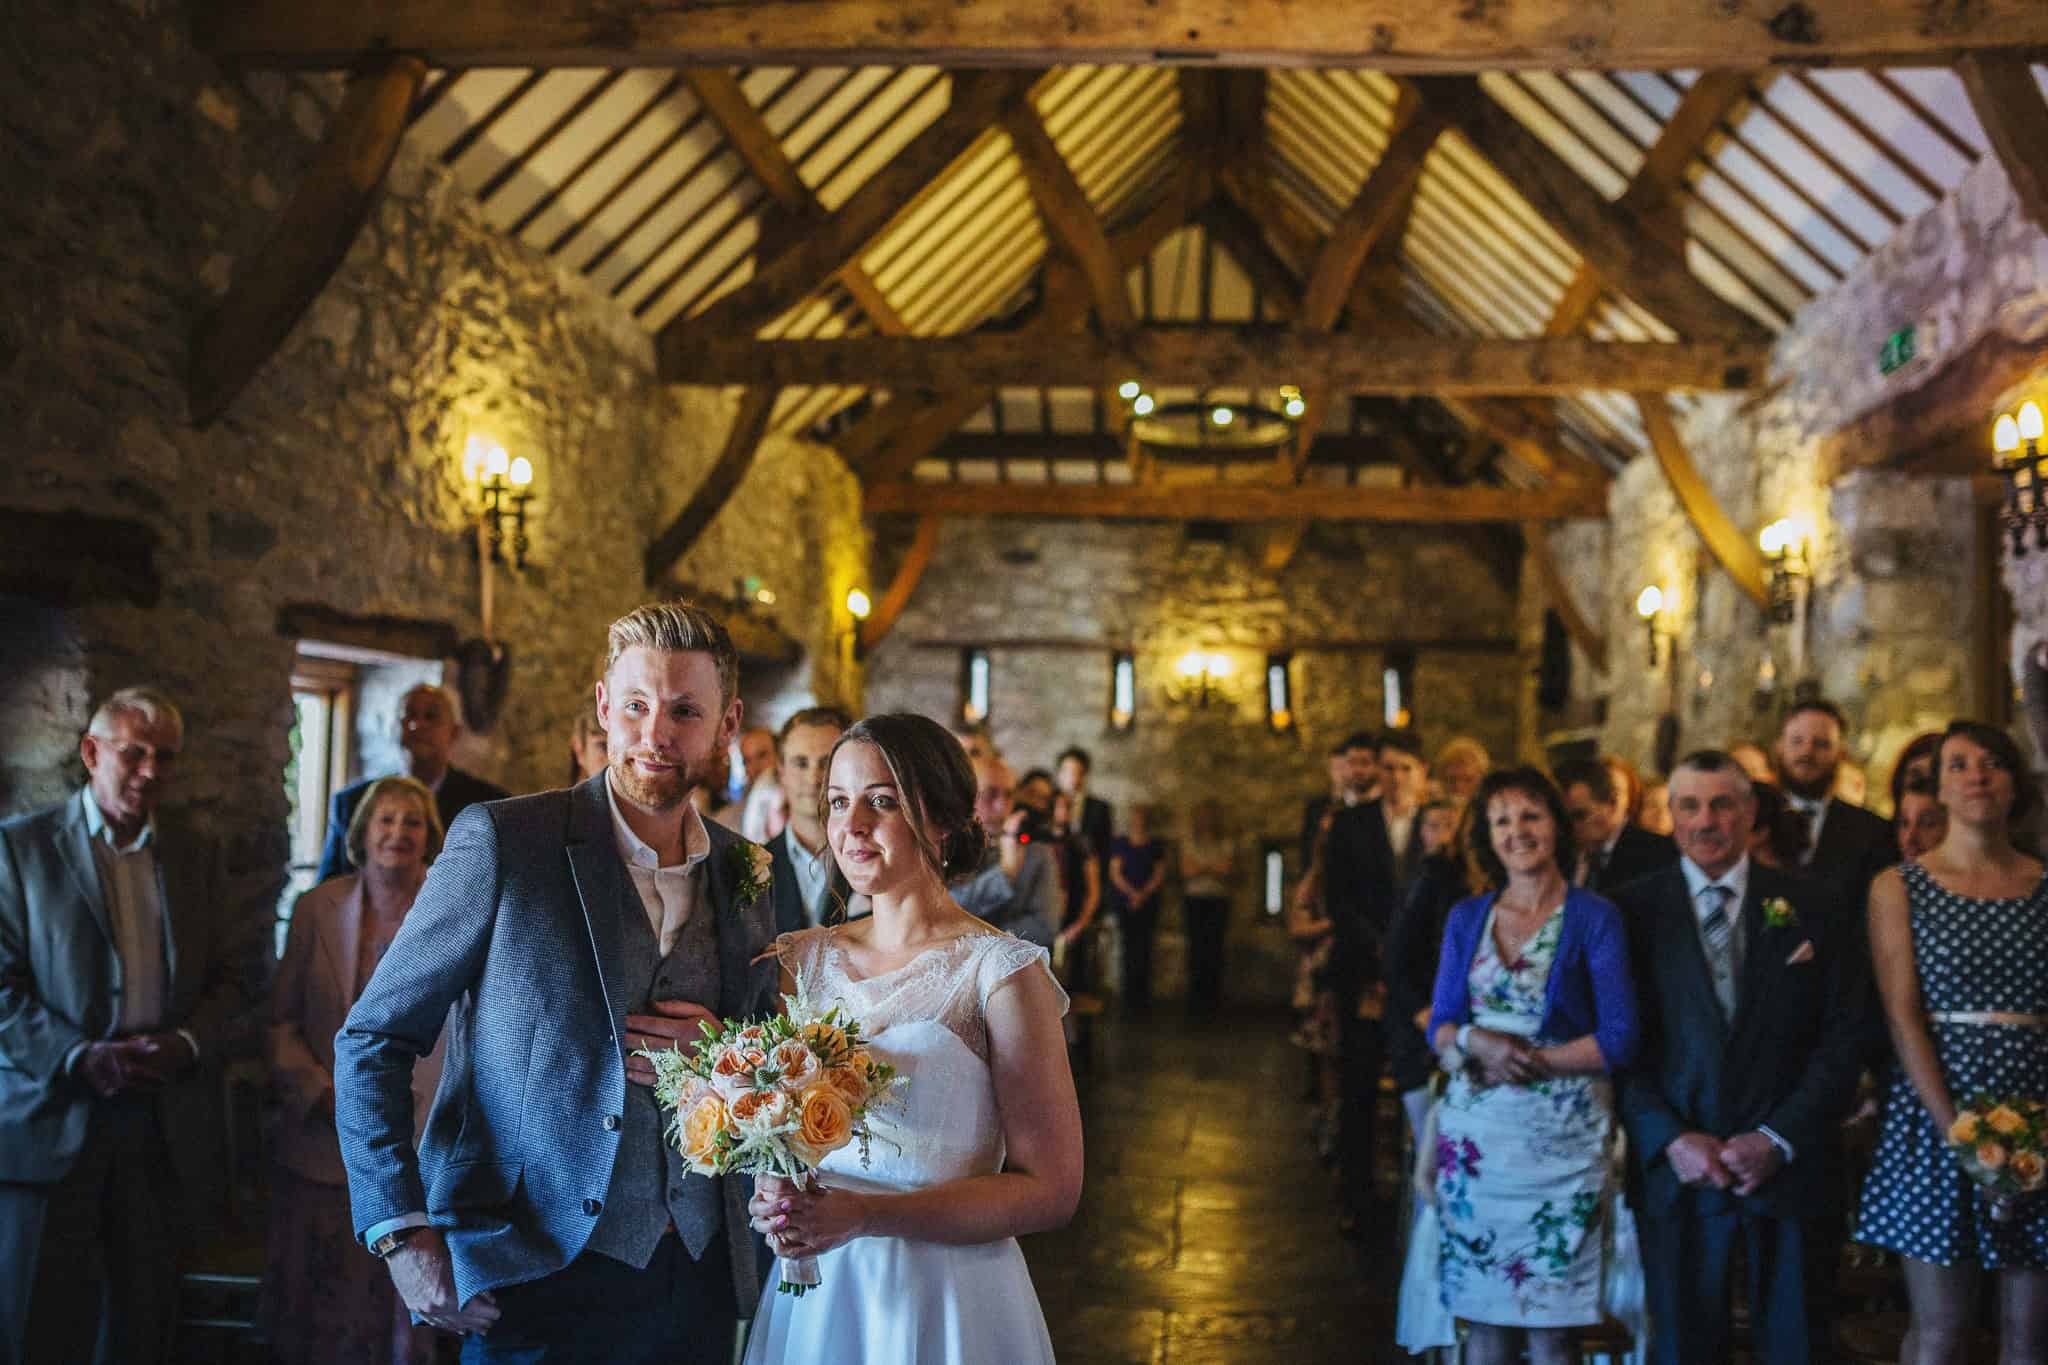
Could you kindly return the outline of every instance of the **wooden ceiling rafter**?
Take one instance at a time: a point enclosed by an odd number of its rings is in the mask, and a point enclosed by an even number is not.
[[[766,433],[781,391],[775,387],[754,386],[744,389],[720,456],[669,525],[657,536],[644,555],[644,581],[651,586],[661,581],[692,547],[738,489],[752,466]]]
[[[722,68],[687,69],[681,76],[707,115],[782,212],[782,225],[775,237],[785,242],[823,220],[828,215],[758,108],[751,102],[737,78]],[[856,259],[843,265],[835,275],[875,329],[886,335],[909,335],[910,328],[875,281]],[[764,242],[770,237],[764,224]]]
[[[1218,480],[1116,484],[1076,483],[961,483],[897,481],[869,484],[865,492],[869,514],[912,513],[928,515],[1251,522],[1344,521],[1447,525],[1544,521],[1605,516],[1605,492],[1587,485],[1569,484],[1531,490],[1481,486],[1419,487],[1324,486]]]
[[[875,605],[868,619],[860,623],[856,638],[861,653],[871,652],[887,638],[904,611],[933,558],[944,518],[935,514],[927,514],[919,517],[912,540],[887,589]]]
[[[1103,223],[1032,102],[1027,98],[1006,110],[1002,125],[1010,138],[1047,237],[1077,265],[1087,281],[1096,314],[1104,327],[1117,332],[1134,327],[1136,320],[1125,283],[1124,271],[1116,258]]]
[[[261,246],[240,263],[223,298],[195,325],[187,374],[188,408],[193,425],[204,428],[220,416],[285,341],[316,296],[326,288],[381,194],[384,178],[404,134],[408,112],[426,79],[427,67],[415,57],[392,56],[371,63],[352,78],[306,175]]]
[[[922,65],[989,66],[1117,65],[1162,62],[1232,66],[1348,66],[1412,72],[1520,68],[1694,69],[1818,62],[1948,61],[1970,50],[2048,50],[2048,13],[2030,0],[1987,0],[1928,19],[1926,0],[1807,0],[1780,15],[1716,0],[1588,8],[1558,0],[1477,9],[1427,0],[1303,3],[1299,0],[1189,0],[1077,10],[955,0],[809,0],[733,0],[710,8],[661,0],[494,0],[454,7],[439,0],[364,0],[348,5],[279,4],[272,0],[201,0],[192,20],[200,49],[240,67],[337,69],[378,50],[418,53],[434,66]]]
[[[2048,168],[2042,164],[2043,149],[2048,147],[2048,104],[2025,59],[1973,56],[1963,59],[1958,68],[1971,103],[1992,150],[2002,164],[2022,211],[2043,231],[2048,233]]]
[[[1654,455],[1668,483],[1702,543],[1738,587],[1760,607],[1768,603],[1767,577],[1760,551],[1749,536],[1738,529],[1719,504],[1686,447],[1663,394],[1639,393],[1634,397]]]

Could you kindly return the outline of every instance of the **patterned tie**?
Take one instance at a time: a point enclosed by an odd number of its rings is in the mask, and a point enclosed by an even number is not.
[[[1806,823],[1807,843],[1798,860],[1802,866],[1810,864],[1817,850],[1819,834],[1826,807],[1826,801],[1787,794],[1787,803],[1794,810],[1799,813]]]
[[[1732,888],[1714,883],[1702,889],[1700,895],[1708,910],[1700,922],[1715,991],[1726,1020],[1732,1021],[1736,1007],[1736,965],[1732,931],[1733,923],[1727,907],[1733,896]]]

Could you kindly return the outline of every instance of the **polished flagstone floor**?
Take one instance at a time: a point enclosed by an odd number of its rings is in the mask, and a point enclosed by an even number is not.
[[[1023,1241],[1061,1365],[1310,1365],[1411,1360],[1392,1345],[1393,1304],[1399,1277],[1391,1229],[1375,1228],[1355,1247],[1336,1233],[1333,1182],[1308,1143],[1302,1054],[1285,1042],[1289,1021],[1282,1013],[1229,1016],[1212,1024],[1187,1023],[1170,1006],[1147,1018],[1119,1019],[1113,1009],[1097,1023],[1093,1066],[1079,1076],[1087,1145],[1087,1176],[1080,1211],[1070,1227]]]

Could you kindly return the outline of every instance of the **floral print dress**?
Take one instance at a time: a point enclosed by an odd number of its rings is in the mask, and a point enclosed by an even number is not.
[[[1585,1326],[1600,1323],[1604,1210],[1608,1202],[1613,1103],[1611,1082],[1603,1075],[1574,1076],[1526,1084],[1481,1087],[1470,1066],[1452,1076],[1438,1115],[1436,1194],[1441,1228],[1441,1283],[1446,1307],[1459,1318],[1484,1324],[1531,1327]],[[1500,959],[1491,909],[1468,975],[1472,1025],[1551,1044],[1568,1040],[1537,1037],[1564,923],[1561,906],[1509,964]]]

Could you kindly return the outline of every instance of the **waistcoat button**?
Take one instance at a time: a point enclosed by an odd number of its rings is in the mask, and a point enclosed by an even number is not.
[[[601,1212],[603,1206],[601,1200],[586,1197],[582,1206],[585,1214],[595,1216]]]

